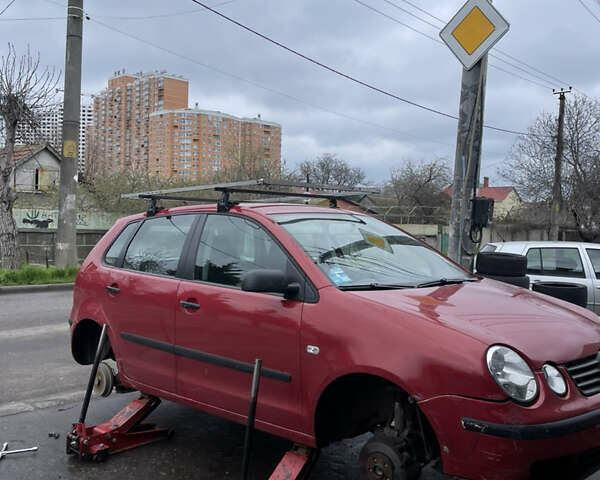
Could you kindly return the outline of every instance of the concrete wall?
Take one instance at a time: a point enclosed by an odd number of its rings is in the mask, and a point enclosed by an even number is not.
[[[54,265],[55,256],[56,230],[19,229],[18,231],[19,251],[19,259],[21,263],[26,262],[31,264],[46,265]],[[77,247],[79,262],[83,261],[97,242],[101,239],[105,232],[104,230],[77,231]]]

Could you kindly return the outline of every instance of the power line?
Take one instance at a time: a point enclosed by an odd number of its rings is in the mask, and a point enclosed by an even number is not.
[[[102,18],[118,20],[140,20],[173,17],[199,13],[203,12],[203,10],[195,8],[197,9],[175,12],[167,13],[150,15],[142,16],[121,16],[99,15],[92,15],[96,18]],[[228,0],[211,6],[213,7],[217,7],[224,6],[238,1],[240,0]]]
[[[547,83],[547,85],[543,85],[539,83],[499,67],[497,69],[503,72],[547,89],[554,87],[546,79],[526,71],[526,70],[503,59],[491,53],[487,54],[500,61],[537,79]],[[445,44],[439,39],[417,29],[389,15],[384,12],[369,5],[360,0],[352,0],[355,2],[399,24],[445,47]],[[438,28],[438,27],[403,9],[388,0],[383,0],[416,18]],[[490,63],[490,66],[494,67],[496,66]]]
[[[64,17],[34,17],[12,18],[0,18],[0,22],[21,21],[39,21],[60,20],[65,20],[67,16],[62,16]]]
[[[1,12],[0,10],[0,17],[13,3],[17,0],[12,0],[5,6],[7,7],[4,7]]]
[[[457,116],[420,104],[416,102],[399,96],[382,89],[371,84],[344,73],[285,45],[233,19],[220,12],[209,7],[198,0],[192,0],[192,1],[224,19],[257,36],[309,62],[360,85],[394,99],[408,104],[429,112],[452,119],[458,120]],[[526,135],[526,133],[517,131],[488,125],[484,125],[484,127],[493,130],[518,135]]]
[[[503,50],[495,47],[494,51],[512,60],[562,85],[571,84],[537,68],[530,64],[517,58]],[[392,1],[390,0],[381,0],[392,6],[435,28],[439,28],[439,27],[404,9]],[[442,26],[447,24],[447,22],[431,13],[407,0],[400,0],[436,20],[442,24]],[[534,75],[506,61],[493,54],[489,55],[534,77],[551,84],[546,80]],[[520,78],[517,74],[502,69],[498,67],[497,69]],[[585,96],[587,96],[582,90],[574,89]],[[429,39],[433,37],[431,37],[425,34]],[[596,0],[599,4],[600,4],[600,0]],[[537,83],[532,81],[530,82],[535,84]]]
[[[454,147],[449,143],[429,139],[431,138],[422,137],[403,131],[384,126],[371,121],[362,119],[303,100],[294,96],[263,85],[235,74],[210,65],[167,48],[150,41],[111,26],[92,17],[90,21],[110,30],[150,46],[166,53],[216,72],[220,74],[251,85],[274,94],[281,96],[293,101],[337,116],[376,128],[386,130],[393,133],[421,140],[425,140],[430,143],[436,143],[441,145]]]
[[[600,23],[600,18],[594,14],[594,12],[582,1],[584,0],[578,0],[579,2],[594,19]]]
[[[367,120],[362,119],[303,100],[291,95],[263,85],[259,83],[210,65],[167,48],[109,25],[90,16],[88,20],[110,30],[162,51],[171,55],[213,71],[223,75],[245,83],[304,105],[350,120],[394,133],[420,140],[424,140],[430,143],[435,143],[446,146],[455,147],[451,144],[446,142],[437,141],[427,137],[422,137],[403,131],[384,126]],[[62,7],[63,5],[51,0],[45,0],[45,1]]]

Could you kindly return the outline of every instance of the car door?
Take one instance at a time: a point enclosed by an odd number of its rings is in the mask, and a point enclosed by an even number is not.
[[[588,292],[588,308],[590,308],[593,301],[593,291],[590,280],[587,278],[580,249],[576,246],[562,247],[541,247],[533,246],[528,249],[526,254],[527,258],[527,274],[533,284],[540,282],[551,282],[576,284],[585,286]]]
[[[178,306],[176,315],[177,391],[179,395],[229,413],[231,418],[241,420],[247,415],[248,409],[252,369],[255,359],[261,358],[263,367],[257,413],[257,420],[293,429],[299,428],[300,377],[299,372],[299,334],[303,302],[298,300],[286,299],[281,295],[241,291],[240,285],[244,273],[256,269],[273,269],[285,271],[293,281],[303,282],[303,278],[282,248],[262,226],[250,219],[230,214],[208,214],[198,240],[196,250],[189,260],[188,280],[182,279],[178,293]]]
[[[592,270],[591,275],[592,273],[593,295],[593,309],[595,313],[600,314],[600,248],[594,248],[588,247],[585,249],[588,256]],[[588,305],[590,302],[592,298],[588,298]]]
[[[175,307],[179,281],[176,277],[180,257],[188,234],[197,215],[160,215],[146,220],[139,228],[116,263],[116,268],[107,268],[105,279],[105,307],[116,342],[115,349],[119,352],[118,363],[119,372],[136,382],[165,391],[175,392],[175,358],[172,352],[175,332]]]

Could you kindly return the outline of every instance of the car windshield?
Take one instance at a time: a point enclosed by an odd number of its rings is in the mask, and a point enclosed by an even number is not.
[[[402,288],[431,286],[437,284],[457,283],[474,279],[443,256],[399,230],[367,215],[333,214],[278,214],[270,216],[288,232],[335,285],[343,289],[361,288]]]

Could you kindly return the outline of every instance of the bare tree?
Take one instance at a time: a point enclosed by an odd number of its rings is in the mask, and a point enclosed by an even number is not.
[[[434,222],[444,216],[449,205],[449,199],[442,191],[450,184],[450,170],[445,159],[434,159],[432,160],[418,163],[411,160],[404,161],[402,165],[391,171],[388,188],[397,200],[399,206],[413,209],[418,220],[422,223],[429,223]]]
[[[0,58],[0,115],[3,119],[4,151],[0,158],[0,268],[17,268],[17,232],[12,212],[16,194],[11,185],[11,180],[15,166],[13,159],[18,127],[37,129],[38,119],[42,112],[50,106],[56,96],[56,87],[59,77],[55,70],[41,67],[39,55],[32,57],[28,48],[25,54],[18,58],[13,44],[8,44],[8,53]]]
[[[339,185],[349,188],[351,188],[363,183],[366,178],[366,173],[360,167],[352,167],[344,160],[340,159],[334,154],[325,153],[311,161],[305,161],[300,164],[299,169],[299,174],[305,182],[307,175],[311,183]]]
[[[588,241],[600,239],[600,103],[592,99],[574,94],[566,103],[565,114],[564,146],[562,180],[562,218],[572,217],[582,239]],[[543,112],[528,130],[528,135],[519,137],[513,146],[506,164],[499,172],[502,176],[512,181],[525,199],[538,203],[545,209],[550,209],[556,146],[557,119],[549,114]]]

